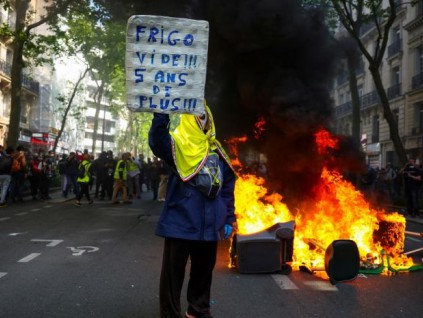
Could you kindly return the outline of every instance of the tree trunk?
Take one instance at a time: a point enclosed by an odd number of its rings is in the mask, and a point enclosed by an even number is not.
[[[349,84],[351,96],[352,108],[352,136],[354,141],[359,144],[361,140],[360,135],[360,101],[358,91],[356,73],[356,64],[348,55],[347,57],[348,66],[349,72]]]
[[[23,47],[22,43],[17,43],[14,47],[14,51],[12,65],[11,79],[12,83],[11,90],[11,103],[10,114],[9,129],[7,137],[7,146],[16,148],[18,141],[20,133],[20,122],[22,98],[22,71],[23,67],[22,54]]]
[[[96,109],[94,121],[93,135],[92,150],[92,154],[95,155],[95,151],[97,138],[98,122],[99,115],[101,107],[101,102],[103,97],[104,91],[104,81],[102,81],[100,86],[98,87],[97,94],[95,99],[96,103]]]
[[[11,77],[11,102],[9,128],[7,138],[7,146],[17,148],[20,131],[20,121],[22,97],[22,71],[24,66],[23,59],[23,52],[24,44],[27,39],[28,34],[24,32],[25,26],[25,19],[29,6],[29,0],[21,0],[15,2],[16,16],[15,24],[16,28],[16,33],[21,35],[15,38],[12,46],[13,48],[13,53]]]
[[[404,166],[408,161],[406,152],[401,139],[399,135],[398,126],[396,121],[390,108],[389,101],[384,88],[378,68],[370,65],[369,69],[373,77],[374,83],[380,99],[383,109],[383,113],[384,117],[388,124],[391,138],[401,166]]]
[[[72,105],[75,96],[79,86],[81,82],[86,75],[89,70],[89,68],[88,67],[80,77],[75,85],[67,106],[65,110],[64,116],[63,116],[60,129],[57,136],[56,136],[53,148],[54,153],[55,152],[59,141],[63,132],[66,123],[67,117]]]

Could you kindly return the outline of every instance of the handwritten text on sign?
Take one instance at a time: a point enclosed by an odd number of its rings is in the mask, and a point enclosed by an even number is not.
[[[157,16],[148,16],[138,15],[132,17],[128,20],[126,50],[126,71],[127,105],[130,110],[141,112],[145,111],[169,113],[184,113],[201,114],[204,109],[204,93],[206,74],[209,26],[207,21],[203,21]]]

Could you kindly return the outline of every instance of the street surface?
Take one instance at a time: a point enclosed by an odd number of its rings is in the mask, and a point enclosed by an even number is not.
[[[154,318],[159,317],[158,302],[158,286],[161,263],[162,239],[153,234],[163,203],[151,201],[152,193],[143,193],[142,200],[136,200],[130,205],[113,205],[106,201],[96,201],[90,206],[83,200],[83,207],[74,206],[72,201],[64,201],[57,192],[53,200],[45,202],[28,201],[10,205],[0,210],[0,318],[38,318],[85,317],[104,318],[125,317]],[[288,275],[272,274],[241,274],[235,269],[228,268],[228,258],[229,242],[224,241],[220,244],[212,291],[212,313],[215,318],[338,317],[421,317],[423,312],[423,271],[388,276],[374,275],[361,275],[352,282],[333,285],[327,280],[309,272],[295,271]],[[423,239],[416,237],[406,237],[406,252],[423,246]],[[423,232],[423,219],[412,219],[407,225],[407,231]],[[421,263],[423,252],[413,254],[417,262]],[[182,296],[182,307],[186,308],[185,285]]]

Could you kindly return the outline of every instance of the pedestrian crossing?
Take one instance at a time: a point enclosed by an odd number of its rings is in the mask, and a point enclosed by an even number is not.
[[[288,275],[274,274],[271,276],[280,289],[285,290],[294,290],[305,289],[303,288],[319,291],[331,291],[335,292],[339,291],[337,287],[333,285],[327,280],[314,280],[316,279],[311,280],[301,281],[301,287],[296,284]]]

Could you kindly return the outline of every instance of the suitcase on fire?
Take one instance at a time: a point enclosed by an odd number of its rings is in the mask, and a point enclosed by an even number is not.
[[[350,281],[356,278],[359,272],[360,266],[360,260],[358,248],[355,242],[351,240],[334,240],[327,248],[325,254],[325,268],[326,272],[329,277],[331,283],[335,284],[338,282]]]

